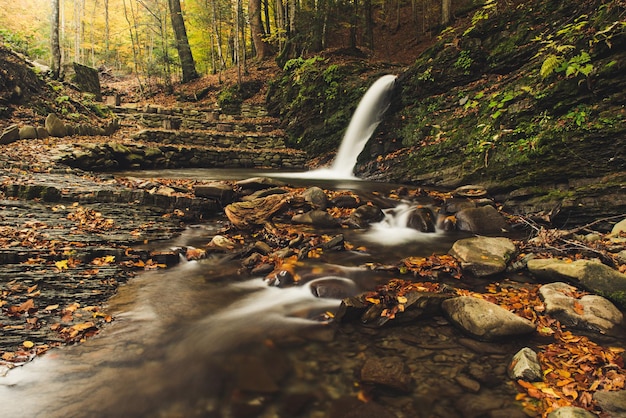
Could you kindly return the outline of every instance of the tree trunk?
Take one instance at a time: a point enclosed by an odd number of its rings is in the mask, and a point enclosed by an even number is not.
[[[52,59],[51,63],[52,77],[59,80],[61,72],[61,55],[59,30],[60,0],[53,0],[52,3],[51,32],[51,51]]]
[[[199,77],[198,73],[196,71],[195,64],[189,44],[180,4],[180,0],[168,0],[168,4],[170,9],[170,15],[176,39],[176,46],[181,64],[183,76],[182,77],[182,82],[186,83]]]
[[[248,5],[248,15],[249,15],[251,35],[256,53],[258,58],[262,60],[268,57],[271,52],[268,44],[263,40],[265,34],[261,17],[261,0],[249,0]]]
[[[442,0],[442,8],[441,23],[442,25],[446,25],[450,22],[451,18],[451,0]]]

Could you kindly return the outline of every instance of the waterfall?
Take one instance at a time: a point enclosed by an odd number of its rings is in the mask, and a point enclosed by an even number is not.
[[[371,136],[382,119],[383,115],[390,105],[390,98],[397,76],[393,75],[385,75],[377,80],[367,91],[361,100],[350,122],[332,166],[330,172],[336,174],[336,177],[351,177],[359,155],[362,151]]]
[[[275,177],[329,179],[357,179],[353,174],[357,159],[371,136],[382,119],[383,115],[390,105],[391,94],[393,90],[397,76],[393,75],[386,75],[379,78],[366,92],[362,98],[349,124],[337,154],[330,168],[319,169],[301,173],[285,173],[271,174]]]

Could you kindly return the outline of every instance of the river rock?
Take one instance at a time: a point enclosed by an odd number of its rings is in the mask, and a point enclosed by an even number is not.
[[[360,376],[363,383],[382,386],[404,392],[410,392],[412,388],[412,379],[405,366],[404,362],[398,357],[373,357],[366,360],[361,370]]]
[[[509,228],[507,223],[501,214],[492,206],[484,206],[480,207],[463,209],[456,214],[457,224],[457,228],[462,231],[468,231],[477,234],[497,234],[508,231]]]
[[[238,181],[234,184],[244,190],[246,189],[257,190],[264,189],[272,187],[278,187],[285,186],[285,183],[279,180],[266,177],[254,177]]]
[[[292,218],[292,222],[301,224],[305,224],[320,228],[333,228],[339,226],[339,222],[331,215],[325,211],[321,210],[313,210],[302,214],[294,215]]]
[[[317,297],[335,299],[342,299],[354,296],[358,293],[358,289],[354,282],[346,278],[330,276],[313,280],[309,284],[312,293]]]
[[[336,197],[331,201],[333,206],[341,208],[357,208],[359,205],[359,201],[354,195],[343,194]]]
[[[221,204],[226,205],[232,203],[234,198],[234,192],[231,186],[227,184],[217,182],[213,182],[208,184],[203,184],[194,186],[194,192],[195,196],[200,197],[212,198],[213,199],[218,200]]]
[[[543,381],[543,374],[537,353],[528,347],[524,347],[515,354],[508,368],[508,374],[511,379],[516,380],[521,379],[530,382],[539,381]]]
[[[569,406],[564,406],[566,407],[561,407],[551,412],[547,416],[547,418],[596,418],[598,416],[582,408]]]
[[[453,196],[465,197],[478,198],[487,196],[487,190],[483,186],[479,185],[465,185],[459,187],[452,192]]]
[[[445,300],[442,304],[443,309],[453,323],[471,335],[481,340],[491,341],[504,337],[528,334],[534,332],[535,326],[532,322],[513,313],[495,304],[482,299],[468,296],[462,296]]]
[[[0,145],[4,144],[8,144],[16,141],[20,139],[19,129],[18,125],[11,125],[4,130],[0,136]]]
[[[427,208],[423,207],[417,207],[411,213],[407,221],[407,227],[415,229],[421,232],[435,232],[435,218],[431,210]]]
[[[481,277],[499,273],[505,270],[508,262],[516,250],[516,246],[510,239],[501,237],[478,237],[462,239],[455,242],[449,253],[453,256],[458,259],[463,270],[471,272],[475,276]]]
[[[626,218],[619,222],[614,225],[611,231],[610,235],[613,236],[619,236],[621,232],[622,233],[626,233]]]
[[[582,259],[571,262],[569,261],[552,258],[550,259],[533,259],[528,261],[527,266],[529,271],[536,276],[547,281],[563,281],[577,283],[589,290],[602,295],[608,298],[622,308],[626,308],[626,275],[621,273],[602,263],[596,260],[592,260]]]
[[[361,205],[354,210],[349,219],[351,223],[361,228],[365,228],[371,224],[379,222],[383,220],[385,216],[383,212],[379,207],[372,205]]]
[[[462,210],[467,209],[471,209],[476,207],[476,204],[472,200],[465,198],[454,197],[450,198],[446,198],[441,208],[441,212],[445,214],[454,214]]]
[[[545,304],[546,313],[557,319],[564,325],[574,328],[597,331],[597,332],[606,333],[623,322],[623,315],[615,305],[608,300],[598,295],[586,295],[578,299],[571,296],[577,288],[562,282],[557,282],[544,285],[539,289],[539,294]]]
[[[323,210],[327,209],[329,201],[327,196],[325,192],[320,188],[315,186],[309,188],[303,192],[303,196],[306,202],[310,204],[315,208]]]
[[[593,399],[596,400],[604,412],[608,413],[612,417],[626,417],[626,393],[625,389],[620,391],[598,391],[593,394]]]
[[[45,127],[51,137],[65,137],[67,134],[67,129],[64,123],[58,118],[56,114],[50,113],[45,120]]]
[[[30,125],[26,125],[19,129],[19,135],[20,139],[36,139],[37,137],[37,128],[34,126]]]

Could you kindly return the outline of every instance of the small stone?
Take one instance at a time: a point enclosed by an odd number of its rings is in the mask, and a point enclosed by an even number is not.
[[[516,250],[516,246],[510,239],[501,237],[481,237],[479,236],[460,240],[455,242],[449,253],[459,260],[463,269],[479,277],[487,276],[503,272],[506,268],[508,262]]]
[[[626,218],[625,218],[613,226],[613,227],[610,234],[612,236],[619,236],[621,232],[622,233],[626,232]]]
[[[26,125],[19,129],[19,135],[20,139],[36,139],[37,137],[37,128],[31,125]]]
[[[63,137],[67,136],[67,128],[63,122],[58,118],[56,114],[50,113],[46,118],[45,123],[45,127],[48,132],[50,136],[57,137]]]
[[[387,357],[385,358],[371,358],[367,359],[361,370],[361,379],[363,383],[383,386],[405,392],[410,392],[411,388],[411,377],[405,369],[405,365],[401,359],[396,357]]]
[[[521,379],[529,382],[542,381],[543,377],[541,366],[536,352],[527,347],[524,347],[514,355],[508,369],[508,374],[511,379],[516,380]]]
[[[483,234],[487,235],[494,234],[499,234],[508,231],[509,227],[502,215],[492,206],[482,206],[482,207],[463,209],[456,214],[457,224],[457,228],[462,231],[467,231],[476,234]]]
[[[553,411],[548,414],[547,418],[597,418],[596,415],[582,408],[569,406],[564,406],[566,407],[561,407]]]
[[[315,208],[319,209],[324,210],[328,207],[328,198],[325,192],[320,188],[315,186],[307,189],[303,194],[305,201]]]
[[[464,389],[469,392],[478,393],[480,390],[480,383],[468,377],[463,375],[460,375],[455,377],[455,381]]]
[[[0,145],[3,144],[8,144],[16,141],[20,139],[19,129],[18,125],[11,125],[4,130],[0,136]]]

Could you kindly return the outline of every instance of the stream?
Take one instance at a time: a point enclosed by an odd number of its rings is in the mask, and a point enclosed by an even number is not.
[[[465,337],[442,316],[376,329],[349,322],[339,324],[329,320],[340,305],[340,298],[315,297],[312,287],[319,278],[330,278],[352,295],[370,289],[394,276],[361,267],[371,262],[392,263],[405,256],[423,256],[446,253],[454,241],[464,236],[458,232],[421,233],[393,223],[401,215],[398,211],[370,230],[345,230],[347,240],[368,250],[329,252],[329,257],[307,261],[297,267],[300,275],[311,278],[299,286],[284,288],[269,286],[260,278],[239,275],[240,262],[215,253],[203,260],[184,262],[171,269],[143,273],[121,287],[106,309],[116,320],[99,334],[82,344],[54,350],[5,376],[0,387],[3,417],[299,417],[478,417],[499,410],[508,417],[522,416],[520,407],[514,404],[516,390],[505,374],[511,356],[527,342],[513,341],[500,344],[481,343]],[[205,246],[222,226],[218,220],[191,226],[173,241],[157,243],[161,249],[180,246]],[[362,367],[370,359],[386,362],[381,379],[391,380],[385,389],[361,384]],[[364,191],[392,187],[358,180],[337,181],[333,187]],[[196,170],[158,175],[173,176],[211,178],[211,170]],[[242,172],[226,173],[219,174],[245,178],[258,173]],[[152,172],[133,174],[151,177]]]

